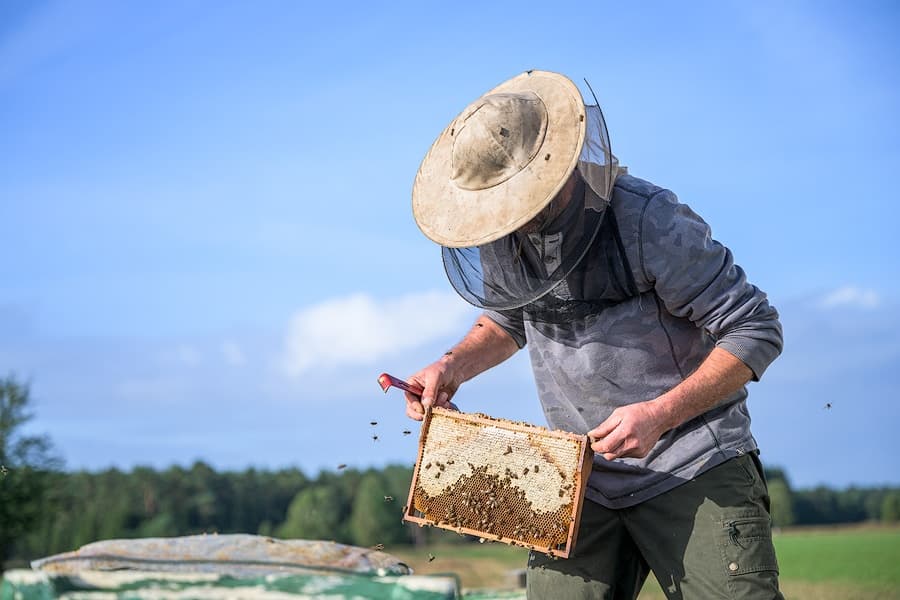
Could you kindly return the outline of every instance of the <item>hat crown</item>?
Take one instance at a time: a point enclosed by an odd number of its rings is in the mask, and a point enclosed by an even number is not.
[[[451,181],[459,188],[466,190],[483,190],[503,183],[524,169],[534,158],[542,144],[546,133],[548,117],[547,109],[540,97],[531,91],[515,93],[498,93],[484,96],[464,112],[451,131],[454,138],[451,154]]]

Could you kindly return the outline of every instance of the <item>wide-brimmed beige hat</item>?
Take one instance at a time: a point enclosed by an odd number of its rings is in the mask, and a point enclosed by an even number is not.
[[[499,85],[468,106],[438,137],[423,160],[417,173],[412,194],[413,213],[418,226],[427,237],[443,246],[455,248],[477,246],[491,242],[522,227],[540,212],[562,187],[578,162],[585,136],[585,107],[579,90],[571,80],[557,73],[533,70],[526,72]]]

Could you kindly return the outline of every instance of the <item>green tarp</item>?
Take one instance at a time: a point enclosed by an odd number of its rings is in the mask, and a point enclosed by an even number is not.
[[[96,600],[133,599],[211,600],[236,599],[295,600],[300,598],[355,599],[446,600],[459,598],[459,584],[454,576],[417,576],[404,564],[389,554],[375,550],[321,541],[285,540],[249,535],[204,535],[186,537],[103,541],[87,545],[76,551],[33,561],[31,570],[16,570],[5,573],[0,593],[0,600]]]
[[[400,576],[372,576],[342,573],[322,573],[299,575],[271,575],[255,577],[235,577],[223,575],[192,573],[155,573],[100,571],[84,571],[76,575],[51,575],[38,571],[15,570],[6,573],[0,593],[0,600],[147,600],[216,600],[259,599],[263,600],[334,599],[448,600],[458,597],[455,578],[410,575]]]

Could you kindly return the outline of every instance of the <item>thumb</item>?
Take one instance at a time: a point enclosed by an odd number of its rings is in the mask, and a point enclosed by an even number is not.
[[[439,387],[439,381],[432,379],[425,383],[421,397],[421,404],[426,407],[434,405]]]

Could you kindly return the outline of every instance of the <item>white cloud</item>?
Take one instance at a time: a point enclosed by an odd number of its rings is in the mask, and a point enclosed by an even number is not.
[[[235,342],[231,340],[223,342],[220,349],[227,365],[240,367],[246,365],[246,358],[240,346]]]
[[[826,294],[820,301],[820,305],[825,308],[835,308],[844,307],[870,309],[877,308],[881,303],[881,297],[876,291],[869,289],[865,289],[853,286],[844,286]]]
[[[467,320],[472,318],[474,310],[455,294],[435,292],[427,292],[378,301],[365,294],[333,299],[299,311],[291,318],[285,342],[283,366],[287,375],[296,376],[312,368],[327,368],[343,365],[369,364],[387,355],[417,347],[447,336],[461,337]]]

